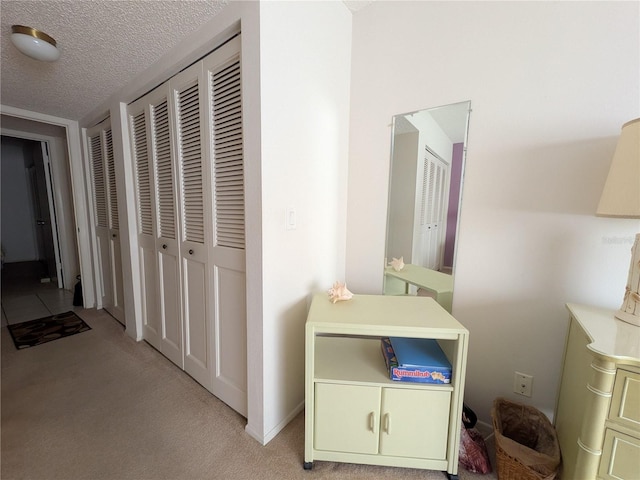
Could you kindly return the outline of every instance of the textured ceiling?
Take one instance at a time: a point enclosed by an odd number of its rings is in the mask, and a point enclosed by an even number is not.
[[[1,88],[0,102],[5,105],[74,120],[80,120],[141,72],[153,64],[166,52],[221,11],[230,0],[213,1],[205,0],[0,0],[0,50],[1,56],[0,79]],[[60,59],[52,63],[36,61],[18,52],[9,39],[12,24],[26,25],[43,31],[55,39],[61,53]],[[370,0],[345,0],[344,3],[353,13],[370,4]]]
[[[227,1],[172,0],[136,1],[93,0],[79,1],[51,0],[45,1],[0,0],[1,100],[2,104],[74,120],[79,120],[139,73],[145,70],[181,40],[223,9]],[[18,52],[9,39],[12,24],[26,25],[44,31],[55,39],[61,53],[60,59],[52,63],[36,61]]]

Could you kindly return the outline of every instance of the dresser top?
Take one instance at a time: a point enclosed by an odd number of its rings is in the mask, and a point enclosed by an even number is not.
[[[626,360],[635,365],[640,365],[640,328],[615,318],[613,310],[599,307],[595,307],[576,304],[567,304],[568,309],[593,342],[587,347],[595,353],[618,360]]]

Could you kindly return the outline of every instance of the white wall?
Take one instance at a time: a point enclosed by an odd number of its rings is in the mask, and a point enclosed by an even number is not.
[[[351,37],[351,13],[342,2],[275,2],[261,2],[260,19],[260,35],[262,155],[263,313],[264,428],[268,439],[302,408],[304,399],[304,328],[311,292],[329,289],[334,281],[344,279],[346,224],[346,205]],[[289,208],[296,211],[296,229],[286,230],[285,213]]]
[[[417,176],[419,152],[419,132],[410,132],[394,136],[393,142],[393,168],[390,174],[390,191],[394,192],[389,196],[389,228],[386,246],[386,259],[387,263],[393,259],[402,257],[404,262],[409,263],[413,262],[413,237],[415,218],[417,187],[418,180]]]
[[[622,123],[640,116],[640,4],[635,2],[374,2],[354,15],[353,32],[350,153],[348,193],[347,278],[352,291],[360,293],[380,292],[382,284],[391,117],[398,113],[467,100],[473,102],[461,215],[453,313],[471,332],[465,401],[487,422],[493,398],[504,396],[532,404],[550,414],[554,408],[568,318],[565,302],[578,302],[619,308],[627,275],[632,237],[640,228],[638,220],[595,218],[595,212]],[[514,370],[534,375],[533,398],[511,394]]]

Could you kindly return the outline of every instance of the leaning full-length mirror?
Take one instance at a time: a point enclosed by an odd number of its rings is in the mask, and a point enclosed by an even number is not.
[[[470,108],[471,102],[467,101],[394,116],[393,123],[387,232],[385,253],[387,262],[402,258],[405,266],[400,270],[386,263],[384,289],[385,294],[421,294],[433,296],[450,311],[453,293],[453,276],[455,272],[456,244]]]

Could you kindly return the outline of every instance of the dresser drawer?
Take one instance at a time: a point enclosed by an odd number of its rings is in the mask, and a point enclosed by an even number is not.
[[[610,429],[606,429],[602,458],[600,463],[599,474],[599,478],[606,480],[637,480],[640,469],[640,440]]]
[[[622,369],[618,369],[614,386],[609,414],[609,420],[640,433],[640,374],[632,371]]]

